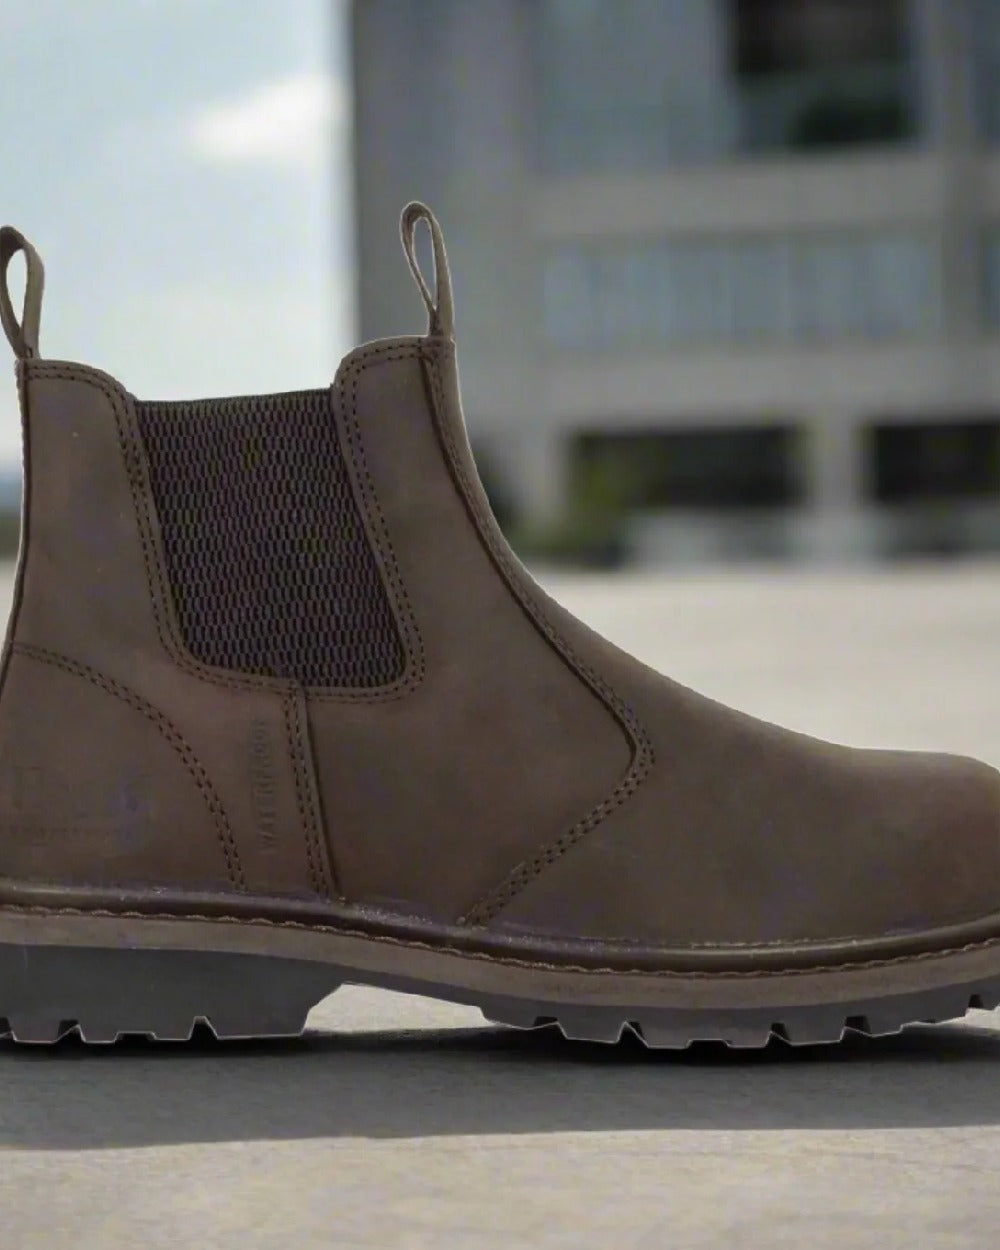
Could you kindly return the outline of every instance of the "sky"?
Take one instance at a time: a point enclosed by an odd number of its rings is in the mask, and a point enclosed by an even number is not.
[[[353,337],[349,96],[343,0],[3,0],[0,10],[0,219],[19,228],[37,246],[47,267],[40,354],[49,358],[81,361],[105,369],[143,399],[180,398],[326,386]],[[0,369],[0,464],[16,462],[20,453],[13,369]]]

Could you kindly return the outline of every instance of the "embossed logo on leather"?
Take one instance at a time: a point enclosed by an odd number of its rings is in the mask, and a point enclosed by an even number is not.
[[[253,719],[250,728],[250,765],[252,806],[259,839],[265,852],[270,854],[275,851],[277,844],[277,786],[274,747],[269,725],[265,720]]]

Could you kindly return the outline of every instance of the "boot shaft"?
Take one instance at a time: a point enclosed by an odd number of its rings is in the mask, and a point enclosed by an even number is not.
[[[33,357],[21,359],[27,476],[25,534],[0,713],[0,747],[17,775],[6,784],[10,809],[29,769],[34,805],[29,816],[8,818],[32,833],[0,845],[0,876],[61,882],[139,892],[153,881],[186,897],[190,892],[355,900],[454,921],[538,844],[539,829],[553,836],[600,800],[629,769],[630,743],[615,712],[554,639],[536,589],[508,552],[490,514],[468,446],[458,397],[447,264],[435,224],[437,291],[433,296],[414,259],[413,232],[427,210],[412,209],[403,218],[404,245],[428,310],[430,334],[367,345],[346,358],[329,390],[192,402],[144,403],[98,370]],[[90,794],[87,840],[55,832],[75,827],[65,794]],[[548,784],[525,792],[524,773],[545,755]],[[473,824],[486,834],[472,856],[465,845]],[[24,728],[32,706],[38,731]]]

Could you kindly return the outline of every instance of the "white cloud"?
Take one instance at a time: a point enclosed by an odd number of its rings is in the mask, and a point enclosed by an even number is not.
[[[265,393],[330,385],[342,351],[346,351],[351,339],[350,283],[345,281],[342,299],[331,299],[326,264],[319,264],[311,280],[290,286],[278,283],[242,287],[233,284],[193,282],[163,287],[112,305],[97,327],[84,358],[105,367],[136,395],[165,399],[199,396]],[[155,341],[150,335],[150,327],[156,327]]]
[[[323,167],[330,158],[334,128],[342,125],[346,116],[347,103],[344,85],[326,74],[304,73],[270,83],[243,97],[209,106],[190,120],[186,132],[189,146],[201,156],[215,161],[277,164],[315,170]]]

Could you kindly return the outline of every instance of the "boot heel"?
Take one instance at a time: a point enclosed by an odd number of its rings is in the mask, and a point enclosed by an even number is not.
[[[219,1039],[300,1036],[311,1008],[339,986],[336,970],[307,962],[252,955],[166,950],[81,948],[0,943],[0,1034],[22,1043],[53,1043],[75,1031],[85,1042],[112,1043],[124,1035],[139,1035],[162,1041],[188,1041],[197,1023],[205,1022]]]

